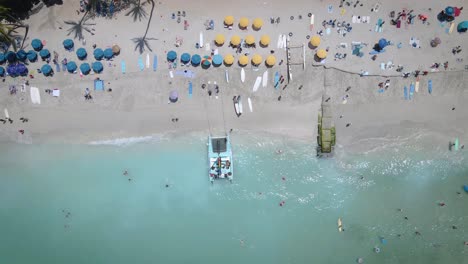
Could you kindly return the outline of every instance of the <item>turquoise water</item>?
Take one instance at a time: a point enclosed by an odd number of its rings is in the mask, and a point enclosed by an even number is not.
[[[1,178],[0,191],[0,263],[237,263],[355,263],[358,257],[364,258],[364,263],[468,263],[468,247],[462,244],[468,238],[468,194],[463,192],[462,185],[468,183],[467,153],[430,152],[410,147],[398,147],[394,149],[366,154],[352,155],[339,148],[335,157],[330,159],[316,159],[313,145],[276,138],[236,134],[232,136],[235,159],[235,178],[232,184],[223,181],[210,185],[207,174],[206,139],[197,135],[150,141],[123,146],[100,145],[3,145],[0,157]],[[345,232],[337,232],[337,218],[342,217]],[[381,249],[380,254],[373,251],[375,246]],[[442,201],[447,204],[443,208],[437,205]],[[381,243],[379,237],[385,237],[386,244]],[[128,170],[129,176],[121,175],[124,170]],[[280,147],[284,154],[274,153]]]

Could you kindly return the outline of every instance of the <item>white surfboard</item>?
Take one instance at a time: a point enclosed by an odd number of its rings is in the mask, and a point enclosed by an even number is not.
[[[259,76],[259,78],[258,76],[253,87],[253,92],[256,92],[258,89],[261,83],[262,79],[263,78]]]
[[[236,115],[240,115],[239,103],[237,102],[234,104],[235,108]]]
[[[226,82],[229,83],[229,75],[228,70],[225,70],[225,74]]]
[[[200,32],[199,39],[199,46],[201,49],[204,45],[203,40],[204,42],[203,37],[203,32]]]
[[[419,77],[416,81],[415,86],[415,92],[418,92],[419,90],[419,86],[420,82],[419,81]]]
[[[242,114],[243,110],[242,99],[239,99],[239,113]]]
[[[262,80],[262,86],[265,87],[267,86],[268,78],[268,70],[264,72]]]
[[[282,36],[281,33],[278,37],[277,45],[277,49],[283,48],[281,46],[282,40]]]
[[[283,40],[282,41],[283,45],[283,49],[286,50],[287,43],[286,36],[287,35],[283,35]]]
[[[244,83],[245,79],[245,72],[244,68],[241,68],[241,82]]]
[[[250,96],[248,99],[248,103],[250,111],[251,112],[253,112],[252,103]]]
[[[150,66],[150,58],[149,54],[147,54],[146,59],[146,68],[149,68]]]
[[[8,119],[10,118],[9,113],[6,107],[4,110],[5,118]]]

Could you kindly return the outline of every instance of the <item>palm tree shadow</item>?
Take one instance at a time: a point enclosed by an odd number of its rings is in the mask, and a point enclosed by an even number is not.
[[[158,40],[154,38],[138,37],[140,38],[133,38],[132,41],[136,44],[135,46],[135,50],[138,50],[141,55],[145,50],[146,47],[149,51],[153,51],[150,45],[149,44],[149,40]]]
[[[86,22],[90,19],[90,16],[85,16],[79,21],[64,21],[65,24],[70,25],[72,27],[68,29],[68,33],[67,36],[73,33],[74,34],[74,38],[78,38],[80,40],[84,39],[83,35],[83,31],[87,31],[89,33],[93,34],[90,28],[88,27],[96,24],[94,23],[90,23]]]
[[[129,12],[126,13],[126,16],[130,16],[132,17],[134,22],[138,19],[140,22],[142,18],[146,18],[147,17],[147,13],[143,8],[143,7],[146,2],[145,1],[142,5],[140,2],[141,1],[133,1],[132,3],[133,7],[131,8]]]

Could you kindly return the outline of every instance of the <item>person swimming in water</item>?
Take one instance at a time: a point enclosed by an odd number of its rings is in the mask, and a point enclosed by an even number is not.
[[[124,176],[127,176],[128,175],[128,171],[126,169],[123,173]]]

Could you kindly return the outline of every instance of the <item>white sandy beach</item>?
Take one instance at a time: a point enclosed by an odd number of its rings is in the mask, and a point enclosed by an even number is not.
[[[147,19],[135,22],[123,13],[117,14],[114,19],[94,18],[95,36],[85,33],[86,46],[75,39],[75,49],[84,46],[88,52],[88,62],[92,62],[92,44],[104,49],[117,42],[122,49],[121,54],[113,59],[111,68],[106,61],[103,74],[84,76],[60,72],[51,77],[35,74],[35,78],[29,80],[30,85],[40,89],[41,105],[32,104],[28,90],[9,96],[8,84],[23,84],[25,79],[7,77],[0,95],[0,108],[7,108],[14,123],[0,124],[0,140],[27,143],[57,142],[76,143],[131,137],[141,137],[169,133],[181,134],[194,132],[219,133],[232,128],[234,132],[265,132],[303,139],[315,144],[317,116],[324,89],[331,98],[334,108],[338,146],[364,151],[385,145],[388,141],[427,135],[436,148],[446,148],[450,140],[459,137],[462,144],[468,141],[468,106],[464,103],[468,98],[467,74],[464,68],[468,60],[465,49],[456,56],[452,55],[452,48],[466,43],[466,34],[453,33],[447,34],[435,17],[448,3],[434,1],[408,4],[404,1],[383,1],[379,13],[369,12],[375,2],[365,3],[363,7],[346,7],[346,14],[340,16],[339,1],[295,1],[287,3],[283,1],[238,1],[230,3],[229,9],[215,1],[190,2],[177,0],[157,3],[148,36],[158,39],[150,42],[154,52],[146,50],[142,56],[158,54],[159,66],[155,73],[151,67],[140,72],[137,63],[139,54],[130,39],[144,35]],[[269,48],[257,48],[249,54],[261,54],[264,60],[273,48],[278,61],[285,58],[286,52],[275,47],[278,34],[294,33],[290,43],[297,44],[307,43],[306,35],[315,36],[325,18],[350,21],[353,14],[372,16],[370,24],[353,24],[353,30],[345,37],[339,36],[333,28],[331,35],[324,35],[319,48],[330,48],[324,65],[356,73],[367,70],[370,75],[401,76],[395,69],[380,70],[380,63],[390,61],[404,66],[406,71],[430,71],[429,67],[435,62],[449,62],[448,70],[441,69],[421,77],[419,90],[411,101],[403,99],[403,86],[409,87],[416,78],[391,77],[390,87],[382,93],[378,93],[378,83],[386,81],[385,77],[367,77],[311,66],[320,64],[313,61],[314,51],[306,46],[306,69],[293,65],[293,79],[285,89],[274,90],[272,82],[274,72],[279,71],[286,76],[286,63],[269,69],[269,85],[252,93],[254,80],[267,69],[262,63],[258,72],[247,66],[245,83],[239,82],[240,68],[237,64],[204,70],[199,67],[177,68],[194,71],[196,76],[192,79],[176,76],[171,80],[165,61],[167,51],[174,50],[179,54],[185,53],[205,55],[210,52],[194,48],[200,31],[204,32],[205,42],[212,42],[216,34],[223,33],[228,43],[231,36],[253,34],[257,40],[264,34],[270,35],[272,41]],[[75,10],[79,8],[79,2],[68,0],[63,5],[43,9],[26,21],[30,26],[29,39],[39,38],[47,41],[46,48],[78,63],[75,53],[66,52],[61,42],[67,38],[67,26],[63,20],[80,20]],[[388,15],[391,10],[398,12],[403,8],[413,9],[416,14],[423,13],[428,15],[429,26],[418,20],[407,28],[398,29],[390,25]],[[264,27],[258,32],[249,29],[246,33],[237,28],[229,30],[222,27],[223,17],[232,14],[237,22],[242,15],[252,20],[258,16],[264,20]],[[402,42],[402,49],[390,46],[372,62],[368,53],[381,37],[396,43]],[[369,43],[362,58],[352,55],[351,49],[337,48],[338,43],[359,41]],[[93,100],[87,101],[83,97],[85,88],[92,88],[95,77],[104,79],[106,88],[112,88],[112,92],[92,92]],[[186,31],[169,16],[179,10],[186,10],[190,28]],[[200,87],[210,81],[220,85],[220,98],[209,98],[206,91]],[[235,115],[232,99],[235,94],[244,98],[244,114],[239,117]],[[379,33],[373,31],[377,17],[386,20],[383,32]],[[168,105],[168,97],[171,90],[178,90],[179,102]],[[408,45],[410,37],[419,37],[422,47],[418,50]],[[206,31],[203,24],[206,19],[215,20],[215,30]],[[45,93],[45,89],[59,88],[62,94],[57,98]],[[332,56],[337,52],[347,52],[347,59],[334,61]],[[226,44],[218,50],[221,55],[236,53]],[[315,14],[315,28],[310,32],[308,12]],[[441,38],[442,44],[432,49],[428,43],[435,37]],[[122,74],[120,70],[120,60],[126,60],[127,74]],[[185,40],[181,47],[173,47],[177,35]],[[189,99],[187,88],[189,80],[193,83],[193,96]],[[270,16],[281,17],[281,24],[270,24]],[[250,113],[247,106],[247,97],[252,99],[254,112]],[[427,88],[428,79],[433,81],[433,93],[429,94]],[[41,67],[43,63],[37,62],[29,66],[30,71]],[[466,10],[454,22],[467,20]],[[451,1],[451,6],[462,6],[464,1]],[[224,76],[226,68],[230,75],[230,82],[226,83]],[[29,122],[21,123],[19,117],[29,117]],[[328,4],[333,4],[333,13],[327,13]],[[341,100],[347,93],[349,97],[345,105]],[[25,130],[24,136],[17,132],[21,129]],[[178,118],[179,122],[172,122],[171,118]]]

